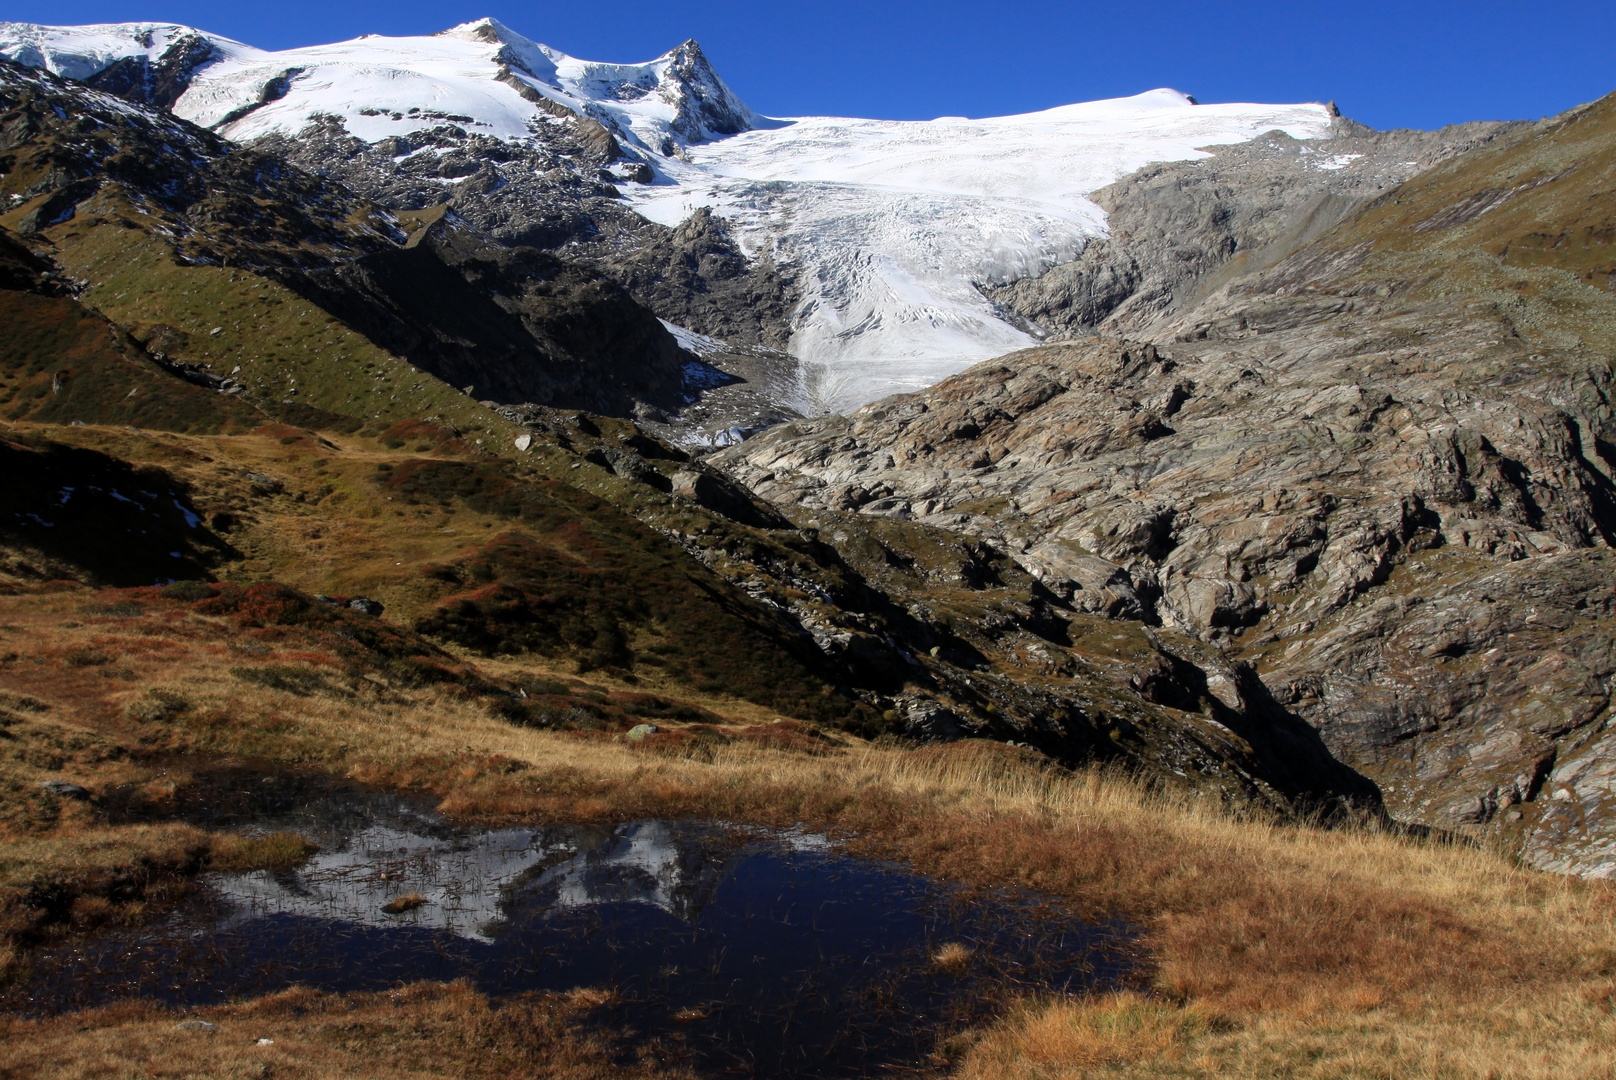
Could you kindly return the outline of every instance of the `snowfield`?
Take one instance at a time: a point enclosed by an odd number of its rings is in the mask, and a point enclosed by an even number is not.
[[[982,296],[976,284],[1000,284],[1068,261],[1106,230],[1105,215],[1089,195],[1150,162],[1204,157],[1203,146],[1241,142],[1277,128],[1296,138],[1328,138],[1332,120],[1325,105],[1198,104],[1170,89],[1008,117],[910,122],[813,117],[773,121],[753,113],[717,78],[692,42],[644,65],[580,61],[516,34],[493,20],[479,20],[427,38],[366,37],[338,44],[271,53],[207,34],[218,58],[200,68],[173,111],[242,142],[272,132],[297,133],[317,114],[340,116],[352,133],[371,142],[452,122],[469,131],[520,141],[554,118],[532,95],[601,121],[655,170],[655,183],[622,185],[626,198],[645,217],[673,226],[704,205],[732,222],[733,233],[750,254],[769,254],[794,269],[803,293],[790,346],[805,370],[800,409],[843,412],[891,393],[921,389],[972,364],[1037,341]],[[124,56],[158,57],[190,29],[151,23],[65,28],[0,23],[0,55],[85,79]]]
[[[805,365],[807,406],[814,411],[846,411],[887,394],[921,389],[976,362],[1037,343],[984,298],[975,284],[1001,284],[1074,258],[1090,238],[1105,234],[1105,214],[1088,195],[1151,162],[1206,156],[1197,147],[1243,141],[1278,128],[1297,138],[1327,137],[1331,119],[1325,106],[1195,105],[1175,90],[1156,90],[1130,98],[1067,106],[1038,113],[979,120],[952,118],[920,122],[806,118],[686,148],[686,161],[659,162],[671,182],[628,192],[638,211],[653,220],[673,225],[704,205],[734,222],[738,237],[749,250],[767,250],[798,267],[803,294],[791,347]]]

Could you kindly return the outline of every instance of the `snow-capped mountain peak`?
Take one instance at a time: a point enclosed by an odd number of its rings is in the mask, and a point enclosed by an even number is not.
[[[599,120],[623,141],[656,155],[671,155],[676,148],[751,129],[762,121],[724,84],[696,42],[687,41],[649,63],[617,64],[581,60],[527,38],[497,20],[485,17],[426,37],[365,36],[347,42],[272,52],[175,24],[140,23],[69,27],[0,22],[0,55],[95,85],[115,81],[108,89],[172,108],[177,114],[243,142],[276,131],[297,130],[317,116],[338,116],[350,132],[368,141],[426,130],[446,121],[503,139],[521,139],[562,111]],[[160,81],[169,73],[163,100],[127,91],[138,80]]]
[[[577,59],[524,37],[494,18],[484,18],[443,31],[440,35],[500,46],[493,59],[586,105],[585,110],[626,135],[624,128],[645,137],[649,122],[662,121],[680,143],[700,142],[752,129],[763,121],[722,81],[697,42],[691,38],[651,62],[636,64],[604,63]],[[656,152],[665,153],[654,131],[643,144]]]
[[[400,155],[431,154],[486,141],[543,142],[552,125],[571,125],[593,159],[631,158],[609,175],[634,209],[657,223],[676,226],[700,208],[716,211],[745,252],[770,256],[798,285],[790,351],[804,363],[802,409],[846,410],[893,392],[920,389],[971,364],[1035,342],[982,295],[978,284],[1004,284],[1074,258],[1091,239],[1106,234],[1106,216],[1089,195],[1149,163],[1205,157],[1204,147],[1245,141],[1275,129],[1297,138],[1329,138],[1333,117],[1325,105],[1205,104],[1170,88],[1001,118],[894,121],[824,117],[772,120],[755,114],[720,78],[696,41],[687,41],[648,63],[604,63],[573,58],[487,17],[423,37],[367,37],[273,53],[181,26],[150,23],[68,28],[0,23],[0,54],[85,81],[123,80],[133,93],[237,141],[300,134],[317,121]],[[526,180],[500,157],[484,155],[458,178],[487,166],[487,190],[512,193]]]

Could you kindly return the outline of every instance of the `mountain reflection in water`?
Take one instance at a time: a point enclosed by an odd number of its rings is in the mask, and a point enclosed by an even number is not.
[[[378,823],[352,835],[342,850],[318,852],[304,867],[290,873],[261,872],[213,879],[220,898],[233,903],[235,920],[251,920],[272,914],[305,916],[379,927],[410,925],[437,929],[477,941],[494,942],[505,931],[510,911],[518,909],[558,913],[599,904],[647,903],[687,923],[696,921],[735,857],[735,833],[659,820],[610,827],[596,826],[494,830],[478,834],[433,837]],[[800,834],[772,834],[774,845],[793,850],[825,850],[824,839]],[[428,901],[404,919],[381,910],[391,899],[411,892]]]
[[[403,801],[374,798],[362,814],[326,815],[313,830],[325,846],[310,862],[292,871],[208,875],[206,893],[162,924],[35,954],[32,979],[5,995],[4,1006],[36,1013],[62,1011],[135,995],[190,1006],[258,995],[296,984],[334,991],[381,989],[420,979],[466,979],[492,996],[600,985],[618,990],[617,1003],[594,1014],[602,1027],[656,1037],[696,1065],[767,1076],[848,1077],[923,1058],[942,1034],[991,1017],[1008,992],[1062,992],[1116,984],[1134,975],[1127,925],[1086,923],[1058,905],[1028,893],[971,893],[898,867],[839,855],[822,836],[683,821],[639,821],[619,825],[480,830],[455,828]],[[969,963],[940,967],[930,959],[943,944],[973,949]],[[390,915],[383,906],[408,893],[427,902]]]

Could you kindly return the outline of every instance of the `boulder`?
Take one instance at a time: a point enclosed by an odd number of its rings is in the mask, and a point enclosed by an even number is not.
[[[51,793],[60,797],[84,801],[92,799],[92,793],[87,789],[79,785],[62,781],[42,781],[38,786]]]

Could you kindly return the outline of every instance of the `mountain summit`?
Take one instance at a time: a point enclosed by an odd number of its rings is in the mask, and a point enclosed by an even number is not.
[[[611,64],[580,60],[520,35],[497,20],[485,17],[429,36],[392,38],[369,34],[349,42],[272,52],[180,25],[140,23],[69,27],[0,22],[0,55],[139,100],[171,108],[179,115],[241,142],[275,131],[296,131],[317,117],[338,117],[349,131],[369,140],[410,135],[448,121],[506,139],[522,139],[547,122],[570,115],[594,118],[625,143],[658,154],[672,154],[677,147],[751,129],[760,119],[721,80],[695,41],[689,41],[645,64]]]

